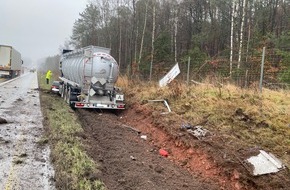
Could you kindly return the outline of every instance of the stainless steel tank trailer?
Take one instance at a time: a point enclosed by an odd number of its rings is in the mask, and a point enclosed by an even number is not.
[[[61,57],[59,66],[61,74],[60,80],[61,80],[59,92],[61,96],[73,108],[89,108],[112,109],[125,109],[124,95],[121,91],[121,89],[115,86],[119,73],[119,66],[115,59],[110,54],[110,49],[96,46],[89,46],[73,51],[64,51]]]

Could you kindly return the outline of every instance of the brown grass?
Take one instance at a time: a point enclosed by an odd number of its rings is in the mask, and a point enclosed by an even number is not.
[[[160,99],[167,99],[171,108],[175,113],[179,114],[182,119],[194,125],[201,122],[207,117],[207,122],[205,127],[229,137],[247,147],[259,147],[275,154],[289,167],[290,163],[290,95],[289,91],[276,91],[264,89],[262,95],[256,90],[238,88],[232,85],[225,85],[215,86],[210,84],[192,85],[188,86],[184,84],[175,81],[169,85],[163,88],[159,88],[157,84],[139,83],[138,84],[131,82],[127,79],[122,78],[121,86],[126,91],[126,100],[129,105],[135,102],[141,103],[147,100]],[[161,110],[164,106],[161,104],[154,104],[154,109]]]

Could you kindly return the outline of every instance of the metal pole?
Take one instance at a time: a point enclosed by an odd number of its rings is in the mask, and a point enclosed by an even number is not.
[[[188,59],[188,63],[187,76],[187,85],[189,85],[189,78],[190,64],[190,58],[191,60],[190,56]]]
[[[260,79],[259,90],[260,88],[260,93],[262,93],[262,89],[263,75],[264,66],[265,56],[265,47],[263,47],[262,61],[261,66],[261,72]]]

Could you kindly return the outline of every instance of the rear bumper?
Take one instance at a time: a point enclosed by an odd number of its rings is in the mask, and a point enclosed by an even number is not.
[[[59,93],[59,89],[53,88],[50,90],[55,93]]]
[[[125,108],[125,104],[107,104],[95,103],[91,103],[75,102],[71,102],[73,103],[75,108],[90,108],[97,109],[95,108],[100,109],[119,109],[124,110]]]

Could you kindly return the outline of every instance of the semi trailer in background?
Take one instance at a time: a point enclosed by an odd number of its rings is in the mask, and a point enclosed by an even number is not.
[[[15,49],[11,46],[4,45],[0,45],[0,76],[4,77],[13,78],[20,75],[21,74],[21,70],[22,64],[23,62],[21,58],[21,54]]]
[[[59,92],[66,102],[73,108],[89,108],[112,109],[125,109],[124,96],[120,88],[115,86],[119,73],[119,66],[114,58],[110,54],[110,49],[96,46],[90,46],[72,51],[64,51],[60,60],[60,72],[61,72]]]

